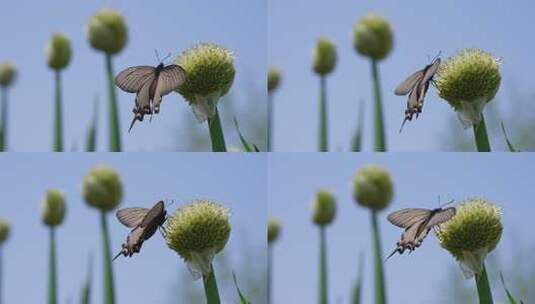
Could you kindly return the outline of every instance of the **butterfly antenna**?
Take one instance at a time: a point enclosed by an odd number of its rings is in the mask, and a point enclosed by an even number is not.
[[[162,62],[160,60],[160,59],[158,51],[156,49],[154,50],[155,52],[158,63]]]
[[[170,53],[161,61],[163,62],[172,56],[172,53]]]

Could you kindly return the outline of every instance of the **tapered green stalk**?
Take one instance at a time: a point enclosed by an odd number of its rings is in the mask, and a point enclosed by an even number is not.
[[[106,69],[108,85],[109,103],[109,139],[110,151],[115,152],[120,152],[121,150],[120,127],[118,111],[116,92],[115,93],[114,77],[112,63],[111,59],[111,55],[107,54],[105,55],[106,61]]]
[[[55,231],[54,227],[50,227],[50,242],[49,271],[48,294],[48,304],[57,304],[57,281],[56,258],[56,250]]]
[[[61,75],[59,70],[55,70],[55,106],[54,129],[54,137],[53,152],[63,152],[63,138],[62,115],[62,103],[61,98],[62,100],[61,91]]]
[[[271,245],[268,244],[267,249],[268,247],[267,256],[268,254],[267,267],[267,289],[268,287],[267,294],[267,304],[271,304],[272,294],[272,249]]]
[[[272,94],[268,92],[268,105],[267,110],[268,114],[267,121],[267,152],[271,152],[272,150],[272,137],[273,117],[273,96]]]
[[[374,94],[374,143],[375,151],[384,152],[387,150],[386,145],[385,131],[383,115],[382,102],[380,85],[380,81],[378,69],[377,62],[376,60],[372,60],[372,75]]]
[[[220,299],[216,280],[213,266],[211,266],[211,270],[210,274],[206,277],[207,276],[203,276],[203,280],[206,298],[207,300],[207,304],[220,304]]]
[[[483,114],[481,114],[481,120],[479,124],[473,126],[474,133],[477,150],[479,152],[489,152],[492,150],[491,149],[487,132],[485,121]]]
[[[376,211],[372,211],[371,216],[372,225],[373,241],[374,269],[375,275],[374,279],[375,283],[375,304],[386,304],[386,290],[384,279],[384,275],[382,253],[381,243],[380,238],[380,234],[377,219],[377,215]]]
[[[3,87],[1,88],[0,89],[1,98],[0,121],[0,151],[7,151],[7,124],[8,126],[7,120],[8,105],[7,88]]]
[[[319,299],[318,304],[328,304],[328,293],[327,263],[326,242],[325,227],[320,225],[320,251],[319,255],[320,259],[319,262],[320,266],[319,291]]]
[[[98,114],[98,101],[96,96],[95,98],[94,107],[93,118],[89,128],[87,132],[86,143],[86,149],[85,147],[86,152],[95,152],[96,150],[96,138],[97,134]]]
[[[218,109],[216,108],[215,114],[213,118],[208,118],[209,131],[212,145],[212,152],[226,152],[226,148],[225,141],[221,125]]]
[[[478,292],[479,302],[481,304],[493,304],[493,300],[489,282],[485,265],[483,263],[483,270],[481,274],[475,276],[476,283]]]
[[[102,211],[101,214],[101,229],[103,245],[103,258],[104,292],[104,304],[114,304],[115,302],[113,273],[112,264],[110,245],[109,233],[107,223],[106,213]]]
[[[318,151],[323,152],[328,152],[328,117],[327,108],[326,85],[326,81],[325,76],[320,76],[320,102],[319,109],[320,113],[319,132]]]

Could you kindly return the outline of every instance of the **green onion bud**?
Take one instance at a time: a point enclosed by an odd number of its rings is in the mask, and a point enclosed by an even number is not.
[[[44,224],[51,227],[60,225],[63,221],[66,212],[66,208],[64,196],[60,191],[56,190],[48,190],[42,204],[42,217]]]
[[[336,215],[336,202],[333,194],[325,190],[321,190],[316,193],[316,196],[312,206],[313,210],[312,217],[312,221],[316,224],[320,226],[326,226],[332,222]]]
[[[14,81],[16,77],[16,69],[14,65],[14,64],[9,61],[7,61],[0,64],[0,87],[7,87],[11,85]]]
[[[60,70],[64,68],[69,64],[71,57],[71,48],[69,39],[64,35],[60,33],[55,33],[52,38],[47,44],[45,48],[45,54],[47,58],[47,63],[49,67],[55,70]]]
[[[4,219],[0,219],[0,246],[6,241],[9,236],[10,232],[10,226],[8,221]]]
[[[280,70],[274,67],[270,67],[268,70],[268,85],[267,83],[268,88],[268,92],[270,92],[274,91],[279,87],[281,80],[281,74]]]
[[[336,48],[333,42],[326,38],[320,38],[317,42],[316,46],[313,52],[313,68],[314,72],[321,76],[325,76],[333,71],[336,65],[337,57],[336,52]]]
[[[363,18],[357,23],[355,24],[353,36],[354,40],[354,46],[358,53],[364,56],[370,57],[374,60],[382,60],[390,53],[393,47],[393,31],[389,22],[384,17],[373,14],[369,14]]]
[[[270,244],[278,239],[280,235],[281,229],[281,224],[277,219],[271,218],[268,221],[268,229],[267,234],[268,240],[268,244]]]
[[[381,167],[373,165],[368,165],[361,168],[357,173],[354,179],[354,198],[359,205],[377,211],[379,211],[387,207],[390,203],[393,197],[393,183],[390,175],[388,171]]]
[[[482,272],[484,260],[488,253],[495,249],[501,237],[503,227],[501,221],[501,209],[493,204],[481,199],[468,199],[460,204],[457,208],[457,213],[452,219],[441,225],[437,233],[438,238],[441,246],[450,252],[454,258],[458,261],[466,278],[469,278]]]
[[[91,206],[99,209],[104,212],[110,211],[116,208],[122,199],[123,191],[122,183],[120,177],[115,170],[106,166],[97,166],[90,171],[85,177],[83,181],[83,195],[86,202]]]
[[[234,56],[232,52],[222,47],[213,44],[204,43],[195,46],[185,51],[175,60],[175,64],[181,66],[185,71],[187,76],[185,82],[175,90],[182,95],[185,100],[189,102],[198,121],[202,122],[215,116],[217,103],[221,97],[227,94],[233,83],[235,75]]]
[[[165,236],[168,247],[176,252],[187,263],[188,267],[195,279],[206,276],[210,273],[213,259],[216,254],[223,250],[230,236],[231,228],[229,220],[230,213],[228,209],[214,202],[206,200],[196,200],[189,204],[179,208],[167,221],[165,226],[166,236]]]
[[[493,99],[497,92],[501,83],[501,79],[498,60],[490,55],[490,54],[478,49],[466,49],[451,57],[441,64],[437,74],[437,80],[435,81],[439,96],[447,101],[457,112],[460,120],[465,128],[479,124],[484,106]]]
[[[92,47],[96,49],[104,52],[110,55],[114,55],[120,52],[126,44],[128,39],[128,29],[123,17],[119,12],[108,9],[102,9],[92,16],[87,27],[87,36]]]

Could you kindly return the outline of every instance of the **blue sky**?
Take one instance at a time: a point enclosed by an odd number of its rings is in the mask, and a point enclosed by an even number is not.
[[[189,153],[148,154],[144,153],[112,154],[11,154],[0,157],[0,183],[4,185],[2,202],[0,206],[0,217],[9,219],[12,227],[11,236],[3,247],[4,277],[4,303],[42,303],[46,296],[48,262],[48,232],[40,217],[40,203],[47,189],[58,188],[64,192],[67,202],[67,211],[65,222],[57,229],[59,293],[59,303],[65,303],[70,298],[74,303],[78,302],[80,289],[86,275],[88,254],[92,251],[95,257],[92,301],[99,304],[102,298],[101,245],[98,213],[84,202],[81,196],[81,182],[86,173],[96,164],[107,164],[116,169],[121,176],[124,186],[124,197],[120,207],[144,206],[149,207],[161,199],[173,199],[176,203],[168,207],[168,211],[173,211],[183,204],[194,199],[205,198],[212,199],[231,209],[232,234],[224,252],[239,277],[249,257],[256,257],[255,266],[247,269],[265,268],[261,263],[265,261],[267,197],[266,189],[267,179],[265,155],[228,154],[224,155]],[[168,249],[162,237],[158,233],[145,243],[140,254],[129,259],[119,259],[114,262],[115,277],[118,303],[175,303],[183,292],[178,285],[179,274],[189,271],[176,253]],[[129,230],[122,226],[111,213],[108,218],[114,254],[119,249]],[[222,300],[228,303],[236,302],[235,290],[228,288]],[[220,285],[229,286],[231,277],[219,277]],[[202,282],[196,281],[197,288],[201,286]],[[187,299],[182,298],[180,302],[186,303]]]
[[[434,2],[419,0],[401,3],[394,1],[357,1],[341,0],[337,2],[313,0],[273,0],[269,2],[268,63],[283,70],[283,80],[279,90],[275,93],[274,148],[278,151],[314,151],[317,146],[318,97],[319,79],[311,70],[312,48],[319,37],[324,36],[333,40],[338,50],[338,63],[334,73],[327,78],[330,117],[330,150],[348,150],[350,139],[355,129],[359,102],[364,101],[366,109],[364,148],[368,150],[372,149],[372,103],[370,64],[366,59],[355,52],[352,43],[352,28],[357,21],[370,12],[381,14],[390,21],[394,29],[394,49],[387,59],[380,63],[380,72],[385,112],[388,148],[397,151],[419,151],[440,150],[445,131],[452,122],[453,113],[447,104],[440,99],[433,88],[429,91],[423,115],[416,121],[407,124],[402,134],[398,134],[406,103],[406,98],[393,95],[394,87],[412,72],[422,68],[441,50],[443,59],[464,48],[477,47],[487,51],[502,59],[502,84],[496,100],[501,104],[497,107],[505,112],[514,105],[509,103],[515,95],[533,96],[532,80],[534,41],[529,39],[535,20],[532,13],[535,9],[533,1],[521,0],[512,2],[503,0],[491,1],[478,0],[466,2],[462,0]],[[501,137],[493,140],[503,142]]]
[[[274,303],[314,303],[317,298],[318,230],[311,222],[311,203],[315,193],[320,188],[325,188],[333,192],[337,199],[337,217],[331,226],[327,228],[331,303],[347,303],[350,289],[357,276],[359,251],[364,254],[365,262],[363,303],[372,303],[373,283],[369,212],[365,209],[358,207],[352,198],[352,179],[359,168],[369,163],[382,165],[390,171],[394,182],[395,195],[390,207],[380,214],[379,224],[382,235],[382,243],[385,256],[393,249],[402,232],[386,220],[387,213],[406,207],[435,208],[438,204],[438,195],[445,202],[452,199],[459,201],[471,197],[482,197],[503,207],[503,219],[504,231],[496,254],[510,262],[516,248],[535,248],[532,233],[534,226],[532,218],[535,208],[532,202],[535,192],[532,183],[535,178],[535,156],[528,154],[478,154],[426,153],[352,154],[348,153],[310,154],[277,153],[269,156],[269,214],[282,222],[282,235],[274,247]],[[385,264],[388,297],[392,303],[437,303],[444,295],[448,287],[444,284],[452,268],[457,270],[458,281],[464,281],[460,270],[449,253],[440,248],[434,234],[430,234],[419,249],[409,256],[394,256]],[[501,290],[495,291],[496,301],[503,301]],[[504,277],[513,275],[504,269]],[[502,269],[488,269],[495,273]]]
[[[103,55],[90,47],[85,35],[85,26],[92,15],[98,10],[105,7],[119,10],[125,17],[129,30],[129,40],[124,50],[114,58],[115,72],[132,65],[156,65],[155,48],[164,56],[170,52],[174,57],[184,50],[200,42],[214,42],[235,52],[237,73],[231,93],[236,107],[245,108],[250,102],[257,102],[257,110],[265,114],[265,102],[250,99],[252,91],[265,90],[267,43],[266,38],[267,26],[266,1],[233,0],[222,2],[205,0],[193,1],[180,1],[164,0],[147,2],[139,0],[129,1],[55,1],[6,0],[0,4],[0,36],[4,41],[0,50],[0,62],[9,59],[15,63],[19,72],[17,83],[10,93],[10,131],[9,148],[16,151],[50,151],[52,143],[53,74],[46,64],[44,46],[54,32],[61,31],[70,38],[73,51],[72,63],[63,73],[65,147],[70,150],[73,145],[83,149],[86,131],[92,116],[94,99],[97,94],[100,102],[99,148],[104,151],[108,148],[107,131],[107,98]],[[161,114],[151,123],[140,124],[128,135],[127,130],[133,114],[134,95],[117,90],[124,150],[133,151],[170,151],[187,135],[187,129],[181,124],[186,114],[193,115],[190,108],[178,94],[173,93],[165,97]],[[227,133],[234,133],[233,129]]]

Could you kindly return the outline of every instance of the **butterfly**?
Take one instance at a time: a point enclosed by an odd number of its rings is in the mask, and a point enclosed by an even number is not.
[[[121,255],[130,257],[135,253],[139,253],[143,243],[145,241],[152,237],[158,228],[162,226],[165,222],[167,213],[163,201],[159,201],[150,209],[137,207],[120,209],[116,214],[117,219],[126,227],[133,228],[128,235],[125,243],[122,244],[122,250],[112,259],[114,260]]]
[[[150,66],[138,66],[130,67],[120,72],[115,78],[115,84],[122,90],[129,93],[136,93],[135,101],[135,105],[133,109],[134,117],[129,128],[129,133],[136,121],[143,121],[144,115],[149,114],[159,113],[162,97],[168,94],[180,86],[185,80],[186,74],[183,68],[175,64],[171,64],[166,66],[161,61],[158,66],[154,67]]]
[[[397,246],[395,250],[387,257],[387,259],[394,255],[397,251],[400,255],[407,249],[411,252],[413,251],[421,245],[424,239],[432,228],[449,220],[456,215],[456,207],[449,207],[444,209],[442,208],[429,209],[417,208],[408,208],[399,210],[388,215],[387,219],[394,225],[405,229],[401,236],[401,240],[396,244]]]
[[[409,94],[405,116],[400,129],[401,132],[406,121],[411,121],[414,115],[416,115],[416,119],[422,111],[425,95],[434,76],[438,70],[441,60],[438,56],[433,62],[422,69],[415,72],[397,86],[394,92],[395,95],[402,96]]]

